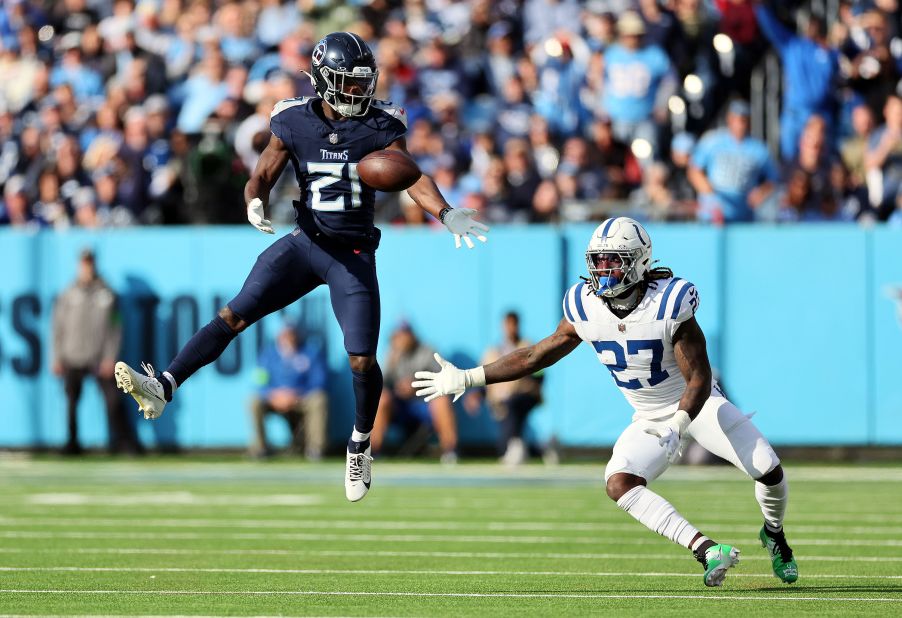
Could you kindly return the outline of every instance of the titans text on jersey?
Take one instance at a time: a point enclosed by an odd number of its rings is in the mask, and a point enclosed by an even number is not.
[[[379,233],[374,224],[375,190],[361,183],[357,174],[357,163],[367,154],[387,147],[406,133],[407,121],[404,109],[382,101],[373,101],[366,115],[335,121],[329,120],[322,112],[323,99],[307,97],[281,100],[272,111],[270,123],[272,133],[281,140],[289,151],[300,191],[300,199],[296,204],[298,225],[310,233],[320,232],[331,238],[360,248],[373,249],[378,245]]]

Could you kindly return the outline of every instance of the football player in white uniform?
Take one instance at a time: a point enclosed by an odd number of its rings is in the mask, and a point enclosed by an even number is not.
[[[765,521],[758,538],[770,554],[774,575],[787,584],[798,580],[798,568],[782,530],[788,495],[787,484],[777,455],[756,427],[724,395],[712,377],[704,335],[694,317],[699,301],[695,286],[664,268],[652,268],[652,239],[639,223],[623,216],[606,220],[594,232],[585,253],[590,277],[570,288],[563,299],[563,317],[554,333],[534,345],[513,352],[488,365],[462,370],[435,354],[440,372],[416,372],[414,386],[427,401],[446,394],[458,398],[467,388],[518,379],[555,364],[584,341],[592,346],[635,411],[631,423],[617,439],[605,471],[607,495],[619,506],[651,530],[689,549],[704,568],[704,583],[709,586],[721,586],[728,569],[739,561],[739,549],[715,542],[692,526],[670,503],[647,487],[678,458],[686,441],[692,439],[717,456],[726,459],[755,480],[755,494]]]

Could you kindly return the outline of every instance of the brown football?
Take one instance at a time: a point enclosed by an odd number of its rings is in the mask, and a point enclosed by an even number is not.
[[[407,189],[419,180],[421,172],[416,162],[409,156],[399,150],[377,150],[363,157],[357,165],[357,170],[360,180],[367,185],[380,191],[389,192],[397,192]]]

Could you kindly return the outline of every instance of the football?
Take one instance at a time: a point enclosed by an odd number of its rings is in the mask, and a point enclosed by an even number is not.
[[[364,156],[357,165],[357,170],[360,180],[367,185],[380,191],[389,192],[395,192],[405,190],[414,184],[421,177],[421,172],[416,162],[409,156],[399,150],[379,150]]]

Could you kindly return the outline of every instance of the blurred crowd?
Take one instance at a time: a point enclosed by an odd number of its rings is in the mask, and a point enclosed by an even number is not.
[[[116,0],[5,0],[0,11],[0,224],[23,227],[111,226],[245,222],[242,186],[269,138],[268,115],[278,99],[314,94],[307,76],[313,44],[327,32],[350,29],[372,43],[380,68],[377,97],[405,106],[409,117],[408,148],[454,206],[476,207],[489,222],[553,222],[590,220],[623,213],[641,220],[711,222],[902,221],[902,122],[902,19],[897,0],[774,1],[726,0]],[[398,224],[435,224],[403,195],[381,195],[377,219]],[[272,198],[275,222],[289,223],[298,189],[289,168]],[[761,109],[762,64],[772,49],[784,78]],[[776,117],[779,108],[779,141],[768,144],[751,135],[755,118]]]

